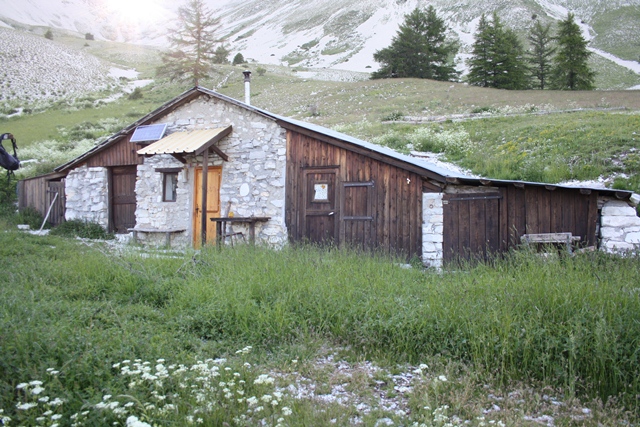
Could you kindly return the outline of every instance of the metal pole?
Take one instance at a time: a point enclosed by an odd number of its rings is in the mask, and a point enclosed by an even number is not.
[[[250,105],[250,83],[251,71],[247,70],[243,72],[244,77],[245,89],[245,104]]]

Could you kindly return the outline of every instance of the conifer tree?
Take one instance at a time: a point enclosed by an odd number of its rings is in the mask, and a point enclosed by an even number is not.
[[[407,77],[425,78],[445,81],[455,79],[458,75],[453,64],[453,58],[458,50],[457,44],[447,39],[446,33],[448,29],[443,19],[439,18],[433,6],[429,6],[425,11],[418,7],[405,16],[405,21],[401,24],[397,33],[392,40],[391,45],[374,53],[374,61],[381,63],[381,68],[372,74],[372,78]]]
[[[595,74],[588,65],[588,60],[592,53],[587,50],[587,42],[582,35],[580,28],[576,22],[573,14],[569,13],[566,19],[560,22],[556,38],[558,46],[558,50],[554,60],[553,81],[552,81],[554,89],[569,90],[590,90],[594,89]]]
[[[468,62],[470,69],[467,79],[470,84],[488,88],[493,83],[492,72],[491,74],[494,39],[493,28],[483,13],[482,13],[478,26],[473,46],[472,55]]]
[[[244,56],[243,57],[242,53],[237,53],[234,57],[232,61],[232,65],[240,65],[246,63]]]
[[[556,50],[553,44],[554,39],[551,33],[551,23],[544,25],[537,19],[528,37],[531,47],[527,57],[530,66],[530,70],[532,78],[535,82],[535,86],[543,91],[548,82],[552,67],[553,56]]]
[[[178,25],[168,37],[170,44],[170,50],[162,55],[162,66],[158,68],[158,74],[169,77],[173,81],[190,80],[197,86],[202,79],[210,77],[215,53],[215,46],[220,42],[216,36],[216,32],[219,28],[219,19],[214,17],[212,12],[208,9],[202,0],[189,0],[186,4],[178,9]]]
[[[228,64],[228,57],[230,53],[230,52],[225,46],[221,45],[215,50],[214,55],[213,62],[216,64]]]
[[[467,80],[472,84],[484,87],[507,89],[525,89],[527,85],[527,70],[524,58],[524,48],[517,35],[513,30],[504,27],[497,14],[494,13],[490,22],[485,15],[481,16],[471,57],[468,63],[470,70]]]

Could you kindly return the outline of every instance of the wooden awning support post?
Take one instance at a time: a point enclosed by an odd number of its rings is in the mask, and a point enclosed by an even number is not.
[[[201,248],[206,244],[207,230],[207,199],[208,177],[209,149],[208,148],[203,151],[202,179],[202,184],[201,207],[202,211],[201,218]]]

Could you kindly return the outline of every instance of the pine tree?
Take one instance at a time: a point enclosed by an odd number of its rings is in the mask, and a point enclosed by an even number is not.
[[[242,53],[237,53],[234,57],[232,61],[232,65],[240,65],[246,63],[245,59],[242,54]]]
[[[525,89],[527,85],[527,70],[524,58],[524,48],[517,35],[513,30],[504,27],[497,14],[495,12],[490,23],[483,14],[481,17],[476,35],[476,40],[473,46],[472,56],[468,63],[470,70],[467,80],[474,85],[505,89]]]
[[[213,63],[218,64],[228,64],[228,57],[230,53],[230,52],[227,48],[222,45],[221,45],[215,50],[214,54]]]
[[[452,60],[458,50],[457,44],[446,39],[446,34],[448,29],[443,19],[439,18],[433,6],[429,6],[425,11],[419,8],[414,9],[411,13],[405,16],[405,20],[392,40],[391,45],[374,53],[374,61],[381,63],[381,68],[372,74],[372,78],[411,77],[441,80],[445,81],[455,79],[458,75]]]
[[[530,67],[531,76],[534,81],[537,80],[535,86],[542,90],[544,90],[550,75],[552,67],[552,62],[556,49],[552,44],[554,39],[551,33],[551,24],[544,25],[537,19],[528,37],[530,43],[532,48],[527,57]]]
[[[554,89],[569,90],[590,90],[594,89],[595,73],[588,67],[588,60],[592,53],[587,50],[587,42],[582,35],[580,28],[576,22],[573,14],[569,13],[566,19],[560,22],[557,37],[558,50],[554,60],[553,81],[552,81]]]
[[[470,70],[467,79],[470,84],[488,88],[493,82],[492,71],[492,62],[494,39],[493,28],[483,13],[479,20],[478,28],[473,46],[472,55],[468,63]]]
[[[53,40],[53,33],[50,28],[45,32],[44,37],[49,40]]]
[[[189,0],[186,5],[178,9],[178,26],[168,37],[170,44],[170,50],[162,55],[163,65],[157,69],[159,75],[167,76],[172,80],[191,80],[197,86],[202,79],[210,77],[215,53],[215,47],[219,42],[215,34],[219,27],[219,19],[214,17],[212,12],[207,8],[202,0]]]

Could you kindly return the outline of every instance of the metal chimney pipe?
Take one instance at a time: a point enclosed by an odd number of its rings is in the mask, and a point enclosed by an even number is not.
[[[245,103],[249,105],[250,105],[250,85],[251,71],[247,70],[243,71],[245,87]]]

